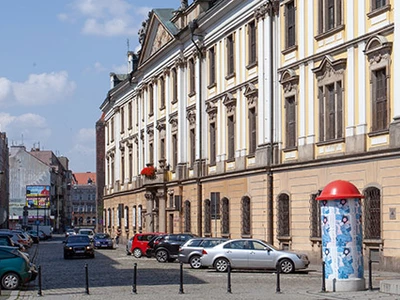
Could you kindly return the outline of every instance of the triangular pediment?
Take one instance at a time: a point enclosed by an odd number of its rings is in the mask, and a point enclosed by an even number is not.
[[[169,14],[169,11],[159,10],[154,10],[151,14],[146,27],[146,31],[145,38],[143,42],[141,52],[139,64],[140,65],[142,64],[161,50],[174,39],[174,35],[176,30],[173,25],[168,18]]]

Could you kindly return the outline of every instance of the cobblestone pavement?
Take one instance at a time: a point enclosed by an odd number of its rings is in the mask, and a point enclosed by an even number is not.
[[[231,293],[228,292],[228,273],[219,273],[209,269],[193,270],[187,265],[183,265],[183,287],[180,286],[180,264],[176,262],[172,263],[158,263],[153,259],[143,258],[137,259],[132,256],[126,256],[125,245],[121,245],[115,250],[96,250],[96,259],[73,260],[63,261],[62,254],[61,238],[55,237],[54,241],[41,243],[35,259],[38,265],[45,264],[46,260],[50,260],[51,275],[42,276],[42,295],[38,296],[38,280],[34,281],[19,291],[13,291],[7,296],[1,296],[1,299],[32,299],[36,298],[57,299],[126,299],[130,298],[151,300],[156,299],[239,299],[297,299],[333,299],[400,299],[400,295],[385,294],[379,291],[379,281],[387,279],[400,279],[400,274],[377,271],[373,271],[373,291],[368,290],[356,292],[321,292],[322,287],[320,265],[311,265],[308,271],[297,272],[292,274],[281,274],[280,279],[280,292],[277,292],[277,276],[274,272],[256,271],[231,271]],[[82,276],[82,266],[86,262],[89,269],[89,286],[87,291],[85,276]],[[133,293],[133,267],[136,262],[137,268],[137,276],[136,293]],[[113,269],[107,269],[104,274],[99,264],[109,264]],[[52,259],[49,253],[59,252]],[[72,274],[63,275],[63,269]],[[368,282],[368,272],[366,272],[366,282]],[[56,251],[51,247],[57,247]]]

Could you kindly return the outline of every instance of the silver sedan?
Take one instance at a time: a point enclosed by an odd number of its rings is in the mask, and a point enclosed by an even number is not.
[[[222,272],[227,271],[229,263],[232,269],[278,269],[283,273],[290,273],[300,269],[306,269],[310,263],[306,254],[299,254],[287,251],[277,249],[271,245],[262,240],[254,239],[232,239],[212,248],[204,249],[201,258],[201,264],[205,267],[214,267],[217,271]]]

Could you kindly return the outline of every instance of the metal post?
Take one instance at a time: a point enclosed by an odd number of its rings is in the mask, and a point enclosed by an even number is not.
[[[228,274],[228,280],[227,291],[228,293],[232,293],[231,286],[231,265],[229,261],[228,264],[228,270],[227,268]]]
[[[89,284],[88,269],[88,264],[85,264],[85,269],[86,285],[86,294],[89,294]]]
[[[326,292],[325,276],[325,263],[323,260],[322,265],[322,287],[321,292]]]
[[[369,263],[368,261],[369,267],[369,282],[368,287],[369,285],[369,291],[372,291],[373,290],[372,283],[372,261],[370,257],[369,259]]]
[[[42,284],[41,271],[41,267],[39,264],[38,269],[38,296],[42,296]]]
[[[180,262],[180,285],[179,294],[184,294],[183,285],[183,264],[184,263]]]
[[[277,270],[277,274],[276,272],[277,276],[276,289],[276,293],[281,293],[280,284],[280,266],[278,263]]]
[[[134,263],[134,267],[133,282],[133,287],[132,292],[135,294],[137,294],[136,282],[137,278],[137,263]]]

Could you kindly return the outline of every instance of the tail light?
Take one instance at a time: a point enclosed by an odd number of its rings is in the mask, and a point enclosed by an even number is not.
[[[207,255],[208,254],[206,250],[204,248],[202,251],[202,255]]]

